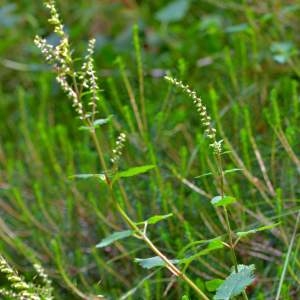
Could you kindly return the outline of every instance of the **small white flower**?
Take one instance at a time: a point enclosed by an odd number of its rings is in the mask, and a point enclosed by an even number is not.
[[[192,98],[198,112],[199,112],[200,118],[200,119],[205,130],[204,131],[206,135],[211,141],[215,152],[218,151],[221,153],[222,146],[221,143],[223,141],[217,142],[216,139],[216,129],[212,126],[211,121],[211,117],[208,115],[207,110],[205,106],[202,102],[202,99],[196,95],[196,92],[191,90],[188,85],[185,85],[180,81],[176,79],[166,75],[165,79],[172,83],[174,85],[182,89],[188,96]]]
[[[116,143],[116,147],[112,150],[113,154],[112,159],[111,157],[111,162],[116,165],[120,159],[121,155],[122,155],[123,149],[125,145],[126,137],[125,133],[121,133],[118,137]]]

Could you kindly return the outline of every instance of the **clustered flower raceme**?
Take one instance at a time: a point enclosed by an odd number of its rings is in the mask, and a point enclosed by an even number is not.
[[[95,108],[96,110],[96,102],[100,100],[98,95],[99,89],[97,82],[98,79],[95,70],[93,57],[96,39],[91,39],[88,44],[87,53],[86,57],[85,55],[85,60],[82,66],[81,71],[82,71],[79,77],[82,81],[82,84],[84,88],[90,90],[92,95],[91,100],[88,104],[92,109],[92,115],[96,114]]]
[[[36,36],[34,40],[35,45],[40,49],[45,58],[46,62],[51,63],[53,63],[55,60],[54,52],[54,48],[52,45],[48,44],[47,43],[46,39],[44,39],[38,36]]]
[[[62,89],[72,101],[72,105],[79,116],[80,120],[86,120],[90,117],[95,115],[96,111],[96,103],[99,99],[98,95],[99,89],[97,82],[98,79],[95,72],[94,63],[92,56],[94,52],[95,39],[90,40],[89,43],[86,56],[79,76],[73,67],[73,62],[68,37],[63,30],[63,26],[60,20],[59,15],[56,9],[54,0],[48,0],[45,4],[50,11],[50,17],[49,21],[54,27],[54,32],[57,33],[60,38],[59,45],[55,46],[48,44],[46,39],[36,36],[34,41],[36,45],[41,51],[44,56],[47,63],[52,64],[57,74],[56,79]],[[91,108],[91,112],[85,112],[78,86],[73,81],[80,80],[83,88],[84,88],[91,92],[91,100],[88,104]]]
[[[210,145],[213,149],[214,153],[219,154],[222,152],[222,140],[218,141],[216,141],[216,129],[212,126],[211,121],[211,117],[208,115],[207,110],[200,97],[198,97],[195,91],[191,90],[189,86],[184,84],[180,81],[174,78],[169,76],[165,76],[166,81],[167,80],[177,87],[178,87],[185,92],[188,96],[192,98],[195,105],[200,116],[201,121],[203,126],[205,129],[204,131],[206,136],[210,139],[211,143]]]
[[[2,256],[0,256],[0,271],[5,277],[9,283],[9,287],[0,288],[0,296],[6,297],[10,299],[29,300],[42,300],[40,299],[53,300],[51,282],[40,265],[35,265],[38,275],[42,280],[45,285],[44,287],[30,283],[26,283],[23,278],[19,276],[17,272],[12,268],[10,266]]]
[[[52,64],[56,72],[57,72],[56,79],[62,89],[73,102],[73,106],[79,115],[80,119],[84,119],[84,113],[83,106],[79,98],[79,96],[74,90],[72,86],[68,81],[68,77],[70,76],[71,71],[70,64],[72,60],[71,59],[68,41],[66,37],[62,39],[60,44],[55,47],[47,43],[47,41],[38,36],[36,36],[34,41],[36,45],[41,51],[45,58],[48,63]],[[73,72],[73,76],[77,76],[75,72]]]
[[[0,257],[0,272],[6,275],[6,277],[11,284],[11,286],[17,290],[24,290],[24,291],[29,289],[29,285],[25,282],[22,279],[8,264],[5,259],[1,256]]]
[[[44,286],[40,291],[41,294],[47,296],[45,299],[49,300],[53,299],[52,294],[53,290],[52,283],[42,266],[39,264],[34,264],[34,267],[37,273],[37,275],[41,280]]]
[[[115,165],[117,164],[121,157],[124,146],[126,140],[126,136],[125,133],[121,133],[118,137],[116,142],[116,146],[113,150],[113,155],[111,159],[111,162]]]
[[[51,18],[47,21],[54,26],[54,32],[58,34],[59,36],[63,37],[65,34],[63,29],[63,25],[60,20],[59,15],[55,6],[55,1],[53,0],[47,0],[44,2],[46,7],[49,9],[51,17]]]
[[[96,39],[92,39],[88,42],[87,53],[84,59],[81,69],[78,73],[74,70],[74,64],[71,53],[69,39],[63,28],[59,15],[56,9],[54,0],[45,0],[45,4],[50,12],[50,16],[49,23],[54,26],[54,31],[60,38],[59,44],[55,46],[48,44],[46,39],[36,36],[34,41],[36,45],[41,51],[47,63],[52,65],[57,74],[56,79],[62,89],[72,101],[72,105],[78,114],[80,119],[86,121],[93,129],[94,117],[97,112],[96,107],[99,100],[99,87],[97,83],[98,79],[95,69],[93,57]],[[117,139],[116,144],[111,161],[114,165],[116,167],[119,160],[120,159],[126,138],[125,134],[121,133]],[[90,109],[85,108],[82,101],[85,96],[89,97],[88,105]]]

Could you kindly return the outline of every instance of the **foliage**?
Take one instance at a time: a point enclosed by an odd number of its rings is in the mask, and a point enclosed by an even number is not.
[[[254,265],[247,266],[243,265],[239,265],[238,268],[238,272],[234,271],[232,272],[230,276],[228,276],[224,282],[220,285],[214,298],[216,300],[229,300],[238,295],[242,293],[246,288],[248,286],[254,281],[254,277],[253,272],[255,268]]]
[[[146,238],[211,299],[219,283],[231,277],[232,249],[241,264],[255,264],[257,280],[247,291],[249,299],[294,299],[299,293],[299,253],[297,213],[299,209],[299,75],[299,4],[295,1],[260,2],[232,1],[101,1],[57,1],[57,9],[65,23],[63,29],[69,39],[72,58],[79,77],[88,72],[96,76],[98,87],[91,92],[83,88],[82,95],[83,104],[91,114],[90,124],[83,124],[58,86],[48,65],[44,64],[38,50],[33,44],[33,37],[38,34],[54,47],[60,44],[60,39],[47,24],[48,14],[40,1],[4,0],[0,9],[0,64],[0,117],[0,251],[22,276],[23,281],[36,283],[33,265],[40,261],[53,282],[54,299],[93,299],[101,294],[107,299],[197,299],[193,288],[163,264],[159,268],[143,269],[133,259],[157,257],[145,242]],[[200,125],[205,129],[214,128],[221,146],[222,173],[216,163],[216,157]],[[168,84],[163,78],[166,74],[201,94],[194,107],[189,95]],[[124,230],[134,232],[130,236],[101,248],[94,247],[101,239]],[[209,202],[215,195],[235,197],[236,201],[232,205],[216,207]],[[119,173],[144,165],[156,166],[131,178],[118,177]],[[104,153],[105,169],[98,161],[97,148],[90,137],[94,130]],[[209,128],[196,110],[205,106],[211,121]],[[117,211],[117,203],[139,230],[130,227]],[[87,37],[95,37],[94,56],[88,55],[93,46],[93,39],[87,48]],[[117,148],[118,136],[126,134],[123,146]],[[112,201],[107,183],[114,179]],[[0,276],[1,288],[8,288],[7,280]],[[220,174],[224,174],[224,195],[221,190]],[[91,87],[94,82],[90,80],[82,83]],[[229,230],[225,220],[228,214]],[[70,77],[66,84],[73,84]]]

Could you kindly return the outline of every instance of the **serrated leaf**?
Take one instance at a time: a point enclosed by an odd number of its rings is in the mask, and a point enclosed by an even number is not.
[[[214,197],[211,201],[211,205],[212,204],[216,207],[222,206],[225,207],[235,202],[236,202],[236,198],[229,196],[218,196]]]
[[[177,1],[173,1],[164,7],[155,14],[155,18],[160,21],[162,22],[166,22],[166,23],[179,21],[184,18],[190,6],[190,1],[188,0],[175,0]]]
[[[117,178],[130,177],[132,177],[140,174],[145,173],[154,168],[155,168],[155,165],[146,165],[142,166],[134,167],[124,171],[118,172],[116,175]]]
[[[255,279],[254,274],[255,266],[253,265],[248,266],[244,265],[239,265],[238,268],[238,272],[236,273],[235,271],[230,274],[220,286],[218,289],[216,294],[213,299],[216,300],[229,300],[238,295],[242,293],[246,288],[248,286],[253,283],[254,279]]]
[[[277,223],[276,223],[269,225],[256,228],[253,229],[248,231],[241,232],[237,232],[236,235],[239,237],[244,237],[248,235],[253,234],[257,232],[258,232],[271,229],[279,225],[281,223],[279,222]]]
[[[170,214],[164,215],[156,215],[151,217],[144,222],[147,222],[149,224],[155,224],[161,221],[173,216],[173,215],[171,212]]]
[[[92,178],[96,178],[101,180],[102,181],[106,181],[105,175],[103,174],[76,174],[69,177],[71,178],[86,179]]]
[[[134,261],[140,265],[142,267],[146,269],[152,269],[150,268],[165,266],[165,262],[158,256],[153,257],[144,259],[137,258],[136,257]],[[179,262],[179,260],[175,259],[171,259],[173,260],[169,260],[174,264],[178,264]]]
[[[102,240],[101,242],[96,245],[96,248],[102,248],[107,246],[115,242],[116,241],[126,238],[133,235],[133,231],[131,230],[127,230],[125,231],[115,232]]]
[[[219,287],[224,281],[223,279],[211,279],[213,280],[206,281],[205,284],[206,288],[209,292],[213,292],[217,290]]]

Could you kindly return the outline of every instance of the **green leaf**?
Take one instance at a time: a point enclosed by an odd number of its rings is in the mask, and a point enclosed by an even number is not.
[[[200,245],[204,244],[208,244],[212,242],[212,241],[219,240],[222,242],[222,236],[218,236],[212,239],[202,240],[200,240],[191,242],[184,247],[182,249],[180,252],[179,257],[181,257],[185,252],[191,248],[194,248]]]
[[[297,54],[297,49],[294,44],[294,43],[287,41],[283,41],[285,42],[275,42],[271,44],[270,51],[271,49],[273,59],[278,63],[283,64],[289,61],[289,59],[293,56]]]
[[[136,262],[142,267],[146,269],[152,269],[150,268],[165,266],[165,262],[158,256],[153,257],[144,259],[137,258],[136,257],[134,261]],[[171,260],[170,261],[174,264],[180,263],[179,262],[179,260],[175,259]]]
[[[217,237],[219,238],[212,239],[205,248],[194,254],[190,256],[180,260],[180,263],[190,263],[194,260],[201,256],[203,256],[215,250],[219,249],[224,248],[224,245],[221,238]]]
[[[190,6],[190,1],[188,0],[175,0],[177,1],[173,1],[164,7],[155,14],[155,18],[159,21],[164,22],[166,23],[179,21],[184,18],[187,13]]]
[[[131,230],[127,230],[125,231],[115,232],[102,240],[101,242],[96,245],[96,248],[102,248],[107,246],[115,242],[116,241],[126,238],[133,235],[133,231]]]
[[[126,177],[132,177],[140,174],[145,173],[154,168],[155,168],[155,165],[143,165],[145,166],[134,167],[124,171],[118,172],[115,177],[115,179]]]
[[[256,228],[253,229],[248,231],[241,232],[237,232],[236,235],[241,238],[251,234],[255,234],[254,233],[262,231],[271,229],[279,225],[281,223],[279,222],[277,223],[276,223],[269,225]]]
[[[79,130],[87,130],[91,131],[103,125],[108,123],[111,119],[113,116],[114,115],[110,115],[110,116],[104,119],[98,119],[93,122],[92,126],[81,126],[80,125]]]
[[[148,224],[155,224],[161,221],[173,216],[173,215],[171,212],[170,214],[164,215],[156,215],[149,218],[145,221],[137,223],[136,224],[138,225],[147,223]]]
[[[206,281],[205,284],[206,288],[209,292],[213,292],[217,290],[219,287],[224,281],[225,280],[219,279],[211,279],[213,280]]]
[[[216,300],[228,300],[232,299],[232,297],[236,296],[242,293],[246,288],[248,286],[253,283],[254,279],[255,279],[254,274],[255,266],[253,265],[248,266],[244,265],[239,265],[238,268],[238,272],[236,273],[235,271],[230,274],[220,286],[218,289],[216,294],[213,299]]]
[[[228,206],[228,205],[233,203],[236,202],[236,198],[229,196],[218,196],[214,197],[211,201],[211,205],[212,204],[216,207],[222,206],[224,207]]]
[[[183,295],[181,299],[182,300],[189,300],[189,297],[187,295]]]
[[[102,180],[100,181],[106,181],[105,175],[103,174],[75,174],[77,175],[73,175],[68,178],[86,179],[95,178]]]
[[[102,125],[106,124],[112,119],[113,115],[110,115],[110,116],[104,119],[98,119],[93,122],[94,127],[98,127]]]

